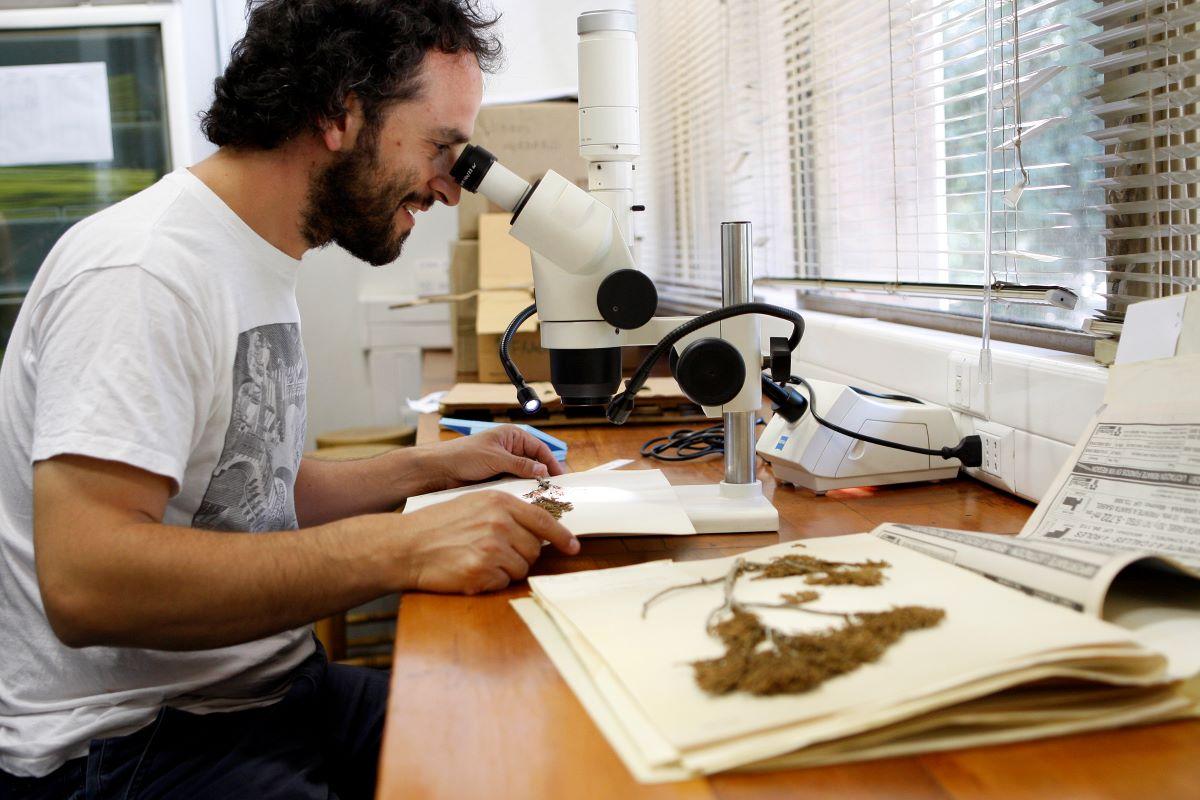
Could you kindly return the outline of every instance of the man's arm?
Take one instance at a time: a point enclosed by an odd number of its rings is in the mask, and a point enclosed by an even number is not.
[[[301,526],[326,523],[356,515],[393,511],[409,497],[480,481],[502,474],[531,478],[562,474],[563,470],[544,443],[516,426],[505,425],[468,437],[432,444],[398,449],[373,458],[340,462],[327,462],[310,459],[303,460],[297,477],[295,491],[296,514]]]
[[[241,643],[305,624],[388,593],[409,590],[474,593],[497,589],[525,576],[546,538],[566,553],[578,552],[576,539],[543,510],[501,493],[484,492],[407,515],[382,514],[360,517],[298,531],[260,533],[214,532],[161,524],[170,491],[170,480],[131,466],[79,456],[60,456],[34,465],[34,543],[39,586],[48,619],[56,634],[71,647],[106,645],[178,650],[213,648]]]
[[[311,458],[302,459],[295,483],[295,507],[298,521],[301,526],[319,525],[359,515],[395,511],[408,497],[423,493],[431,466],[425,464],[426,451],[421,448],[410,447],[395,450],[370,458],[341,461],[327,461]]]

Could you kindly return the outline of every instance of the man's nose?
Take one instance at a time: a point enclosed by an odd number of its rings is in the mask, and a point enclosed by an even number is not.
[[[430,187],[436,198],[446,205],[451,206],[457,205],[461,196],[461,187],[451,178],[447,175],[443,174],[437,177],[430,183]]]

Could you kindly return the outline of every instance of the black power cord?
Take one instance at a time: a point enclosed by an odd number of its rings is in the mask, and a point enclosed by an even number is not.
[[[642,444],[640,452],[641,456],[669,462],[689,461],[711,455],[723,454],[725,449],[724,424],[720,423],[700,430],[681,429],[673,431],[667,436],[653,438]],[[764,420],[759,417],[756,421],[756,427],[764,424]],[[673,449],[676,453],[670,454]]]
[[[758,314],[777,318],[792,322],[793,330],[786,343],[788,353],[794,351],[804,333],[804,321],[798,312],[765,303],[749,302],[724,307],[698,316],[680,325],[667,334],[646,356],[631,378],[626,381],[625,390],[614,396],[607,406],[606,417],[615,424],[624,424],[633,410],[636,394],[644,384],[656,362],[672,348],[674,344],[687,335],[716,322],[747,314]],[[758,365],[748,365],[751,370]]]
[[[817,399],[814,388],[803,378],[792,375],[787,382],[802,386],[808,391],[808,407],[816,421],[821,425],[840,434],[862,441],[890,448],[922,455],[939,456],[944,459],[959,459],[965,467],[979,467],[982,463],[982,442],[978,435],[965,436],[956,446],[937,449],[927,449],[889,441],[852,431],[832,423],[821,417],[816,408]],[[911,402],[916,399],[905,396],[896,396],[892,398]]]
[[[673,431],[668,435],[651,439],[642,444],[640,452],[642,456],[670,462],[688,461],[724,452],[724,424],[719,424],[697,430],[681,429]],[[676,453],[670,454],[673,449]]]

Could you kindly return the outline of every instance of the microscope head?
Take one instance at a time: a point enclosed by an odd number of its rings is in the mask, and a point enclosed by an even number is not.
[[[627,313],[633,297],[639,298],[646,317],[651,316],[658,300],[652,284],[638,271],[626,268],[613,278],[610,261],[624,267],[632,266],[632,256],[617,230],[609,208],[551,170],[532,185],[506,168],[487,149],[468,144],[451,169],[451,176],[464,190],[481,194],[499,207],[513,213],[512,234],[553,265],[536,272],[539,317],[549,319],[602,318],[594,299],[581,310],[575,306],[583,298],[573,287],[593,274],[598,287],[607,279],[610,294],[624,298],[607,304]],[[605,342],[582,340],[567,348],[549,348],[552,384],[564,405],[605,405],[619,389],[621,377],[621,350]],[[638,291],[627,290],[629,280],[637,282]],[[653,297],[646,303],[645,283]],[[639,326],[645,320],[633,319]],[[593,289],[594,298],[601,295]]]

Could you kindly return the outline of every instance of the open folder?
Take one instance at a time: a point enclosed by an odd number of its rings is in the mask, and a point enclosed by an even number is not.
[[[714,696],[699,686],[692,663],[721,656],[722,644],[706,628],[721,600],[734,558],[682,562],[658,561],[621,568],[530,578],[533,596],[512,603],[634,777],[645,782],[677,780],[730,769],[808,766],[1034,738],[1194,715],[1199,707],[1193,675],[1200,666],[1200,584],[1195,573],[1163,559],[1110,554],[1000,536],[886,524],[873,532],[771,545],[736,557],[759,565],[793,553],[836,562],[886,563],[879,585],[813,585],[803,576],[739,581],[733,590],[741,603],[757,603],[764,621],[790,635],[829,630],[840,618],[767,607],[786,595],[819,594],[808,606],[825,613],[870,613],[914,605],[945,611],[937,625],[907,632],[878,658],[802,692],[759,695],[740,690]]]

